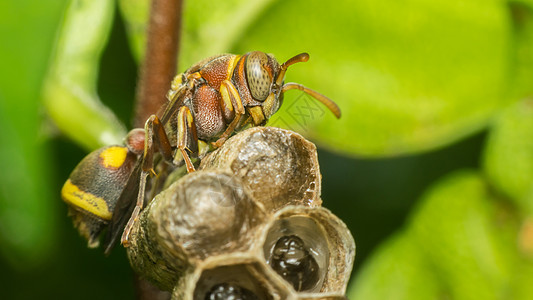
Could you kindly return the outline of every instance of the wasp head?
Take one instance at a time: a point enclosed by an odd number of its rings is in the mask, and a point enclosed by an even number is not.
[[[265,119],[269,119],[278,110],[282,103],[284,92],[291,89],[297,89],[303,91],[324,104],[338,119],[341,115],[339,107],[329,98],[315,91],[297,83],[290,83],[284,84],[284,78],[288,67],[299,62],[305,62],[309,60],[309,55],[305,53],[298,54],[280,65],[272,55],[257,51],[250,53],[247,58],[246,65],[246,73],[248,84],[252,97],[256,100],[262,102],[262,111]]]

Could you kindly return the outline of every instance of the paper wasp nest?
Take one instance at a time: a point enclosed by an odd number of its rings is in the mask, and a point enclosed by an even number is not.
[[[320,187],[321,180],[315,146],[294,132],[270,127],[254,127],[238,134],[227,141],[223,146],[204,158],[198,171],[184,176],[159,193],[143,212],[133,228],[128,254],[132,266],[140,274],[164,290],[171,291],[173,299],[343,299],[355,255],[355,243],[349,231],[341,220],[321,206]]]
[[[254,198],[258,202],[262,203],[267,211],[271,212],[287,205],[321,206],[322,201],[319,197],[321,189],[321,178],[315,145],[294,132],[271,127],[254,127],[233,137],[220,148],[202,160],[201,169],[227,169],[241,179],[245,185],[249,187]]]

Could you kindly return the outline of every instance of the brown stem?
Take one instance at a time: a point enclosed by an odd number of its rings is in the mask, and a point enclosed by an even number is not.
[[[146,49],[143,63],[141,67],[137,88],[135,111],[133,122],[134,127],[144,127],[144,123],[148,119],[150,115],[155,114],[167,101],[165,96],[169,88],[170,83],[176,72],[181,29],[182,0],[153,0],[151,5],[150,18],[147,33]],[[170,294],[159,290],[148,283],[143,279],[138,278],[136,285],[138,289],[137,294],[137,299],[170,299]]]
[[[182,0],[153,0],[151,5],[150,18],[147,34],[147,41],[144,61],[141,68],[140,76],[138,81],[135,112],[135,116],[133,122],[134,127],[144,127],[144,123],[148,119],[150,115],[155,114],[167,101],[165,96],[169,88],[172,79],[176,72],[177,64],[177,55],[179,47],[181,27]]]

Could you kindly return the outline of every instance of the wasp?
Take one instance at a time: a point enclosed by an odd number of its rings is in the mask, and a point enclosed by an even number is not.
[[[199,158],[199,141],[205,142],[213,148],[220,147],[234,132],[249,126],[263,126],[282,105],[284,92],[295,89],[305,92],[326,106],[339,119],[341,115],[339,107],[327,97],[298,83],[283,83],[288,67],[296,63],[309,61],[308,53],[300,53],[280,65],[272,55],[263,52],[255,51],[243,55],[223,54],[202,60],[174,78],[167,96],[168,100],[160,115],[154,114],[146,121],[144,129],[133,129],[126,138],[124,145],[105,147],[90,153],[74,170],[62,189],[62,197],[69,206],[75,225],[83,236],[87,238],[90,246],[98,246],[98,237],[103,229],[109,225],[105,243],[106,253],[110,251],[122,232],[121,243],[127,247],[129,233],[144,204],[147,177],[154,172],[154,157],[157,152],[167,164],[173,166],[184,164],[188,172],[196,171],[191,158]]]

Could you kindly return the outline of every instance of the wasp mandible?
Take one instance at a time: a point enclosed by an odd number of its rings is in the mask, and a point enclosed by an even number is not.
[[[122,231],[121,243],[127,246],[129,233],[144,204],[146,180],[149,174],[154,173],[154,154],[160,153],[164,161],[173,166],[179,165],[182,157],[188,173],[195,170],[191,157],[198,157],[199,141],[207,142],[215,148],[220,146],[236,131],[248,126],[263,126],[281,106],[284,93],[289,90],[296,89],[303,91],[322,103],[339,119],[341,115],[339,107],[327,97],[298,83],[284,83],[285,74],[289,66],[296,63],[309,61],[308,53],[300,53],[280,65],[272,55],[256,51],[242,55],[224,54],[204,59],[173,79],[170,90],[167,95],[168,101],[160,115],[153,115],[146,121],[144,129],[134,129],[129,133],[123,146],[112,146],[99,149],[88,155],[74,170],[62,189],[62,198],[69,204],[75,225],[92,246],[98,246],[97,239],[102,229],[109,223],[109,228],[106,239],[106,252],[110,251]],[[95,180],[95,178],[108,178],[105,180]]]

